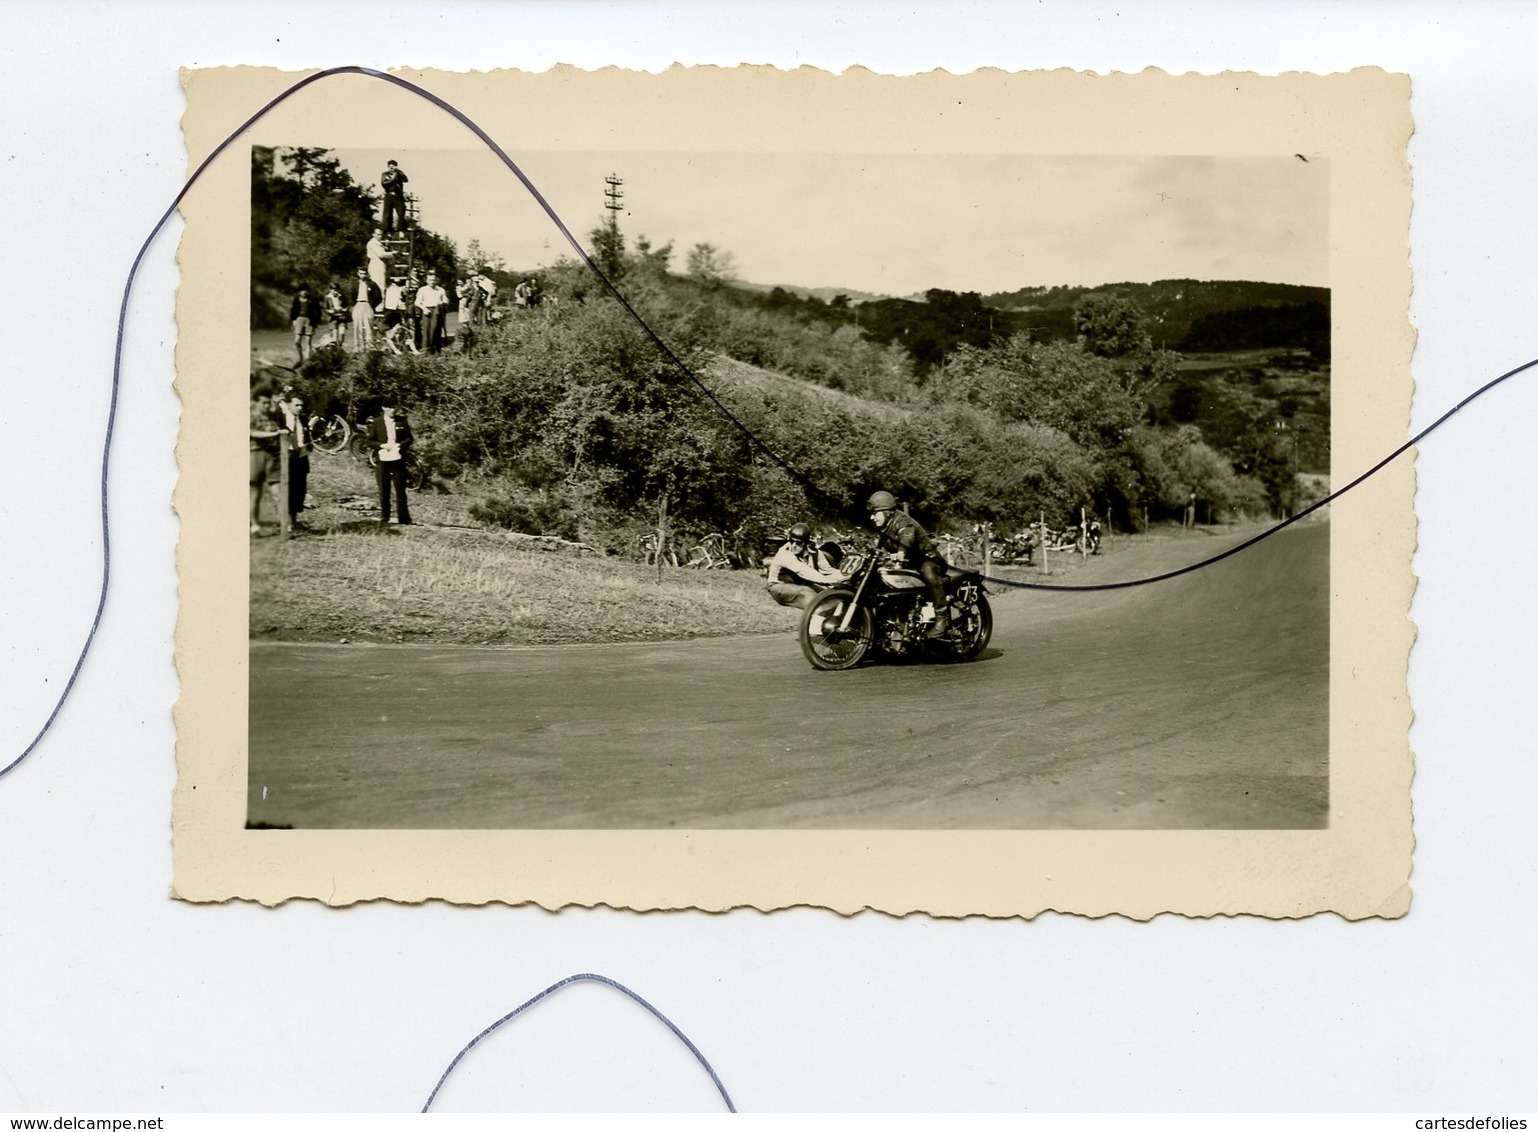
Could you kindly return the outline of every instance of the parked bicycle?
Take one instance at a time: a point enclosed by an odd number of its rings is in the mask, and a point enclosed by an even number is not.
[[[689,550],[684,565],[689,568],[709,570],[735,568],[740,562],[738,555],[733,551],[742,535],[746,524],[729,533],[714,532],[705,536],[700,542]]]

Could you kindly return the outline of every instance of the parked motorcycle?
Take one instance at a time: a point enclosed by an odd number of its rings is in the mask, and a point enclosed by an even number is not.
[[[927,585],[917,572],[885,564],[878,555],[857,555],[844,564],[847,581],[818,595],[804,613],[800,628],[801,651],[816,669],[841,670],[856,666],[872,649],[887,657],[927,655],[955,661],[970,661],[982,654],[991,637],[994,618],[978,575],[953,570],[944,582],[951,609],[951,632],[933,640],[927,636],[936,614]]]

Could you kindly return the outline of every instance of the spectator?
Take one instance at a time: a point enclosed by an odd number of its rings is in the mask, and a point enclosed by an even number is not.
[[[397,505],[398,525],[412,524],[408,505],[406,482],[406,462],[414,439],[404,413],[398,413],[394,405],[386,403],[369,425],[368,440],[370,451],[376,462],[376,472],[380,495],[381,526],[388,525],[391,513],[391,493],[393,484]]]
[[[353,298],[351,309],[354,332],[354,349],[360,351],[372,345],[373,337],[373,316],[383,298],[364,268],[358,268],[356,280],[348,289]]]
[[[294,340],[299,365],[303,365],[313,348],[313,334],[320,320],[320,306],[316,298],[306,289],[301,289],[291,302],[290,317],[294,333]]]
[[[331,335],[326,344],[342,346],[345,342],[346,327],[349,321],[349,314],[341,291],[334,281],[327,291],[322,302],[325,317],[331,328]]]
[[[366,253],[368,260],[367,272],[369,277],[382,294],[387,282],[387,269],[386,262],[390,257],[390,252],[383,242],[381,229],[375,228],[366,246]]]
[[[421,284],[420,271],[412,270],[402,292],[404,319],[409,328],[411,348],[413,353],[419,353],[422,344],[421,331],[421,313],[415,304]]]
[[[305,509],[311,440],[306,419],[306,406],[303,397],[295,392],[290,392],[287,398],[279,401],[278,406],[282,413],[285,427],[291,436],[288,467],[288,510],[292,527],[303,529],[299,516]]]
[[[283,428],[283,419],[274,404],[273,392],[269,386],[262,385],[253,389],[250,410],[250,533],[255,536],[261,533],[261,502],[266,486],[277,484],[280,476],[279,455],[279,438]]]
[[[798,523],[787,532],[787,538],[768,563],[767,590],[778,604],[805,609],[820,590],[844,580],[843,575],[835,570],[822,568],[814,547],[810,528],[805,523]]]
[[[436,354],[441,350],[443,331],[443,320],[448,301],[447,293],[438,285],[436,273],[429,271],[424,284],[418,289],[415,307],[421,312],[422,326],[422,346],[430,354]]]
[[[474,332],[473,328],[478,322],[479,302],[482,292],[472,278],[465,278],[457,285],[458,315],[456,334],[456,344],[462,352],[471,348]]]
[[[404,279],[400,277],[392,278],[385,292],[383,303],[385,330],[383,340],[391,352],[397,355],[401,353],[400,340],[407,329],[406,307]],[[415,354],[419,352],[413,339],[408,337],[405,344],[411,353]]]
[[[495,282],[480,271],[476,271],[473,280],[481,292],[477,308],[478,325],[483,327],[490,322],[490,308],[495,299],[497,288]]]
[[[517,284],[514,290],[514,305],[523,308],[530,308],[533,289],[532,280],[526,279]]]
[[[383,225],[385,232],[392,233],[404,230],[406,226],[405,187],[409,179],[394,159],[388,161],[386,170],[382,173],[380,181],[384,196],[383,211]]]

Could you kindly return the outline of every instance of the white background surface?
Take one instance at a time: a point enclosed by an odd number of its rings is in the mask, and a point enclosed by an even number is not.
[[[59,722],[30,759],[0,781],[0,1111],[416,1109],[452,1055],[487,1023],[566,973],[602,971],[650,998],[699,1044],[743,1109],[1509,1110],[1538,1106],[1533,947],[1538,935],[1538,763],[1531,734],[1534,613],[1530,598],[1538,374],[1520,378],[1469,408],[1426,443],[1420,462],[1417,644],[1410,675],[1417,752],[1415,904],[1403,922],[1109,921],[962,922],[814,912],[653,915],[501,908],[188,906],[169,900],[176,521],[170,511],[178,405],[171,391],[175,230],[153,247],[132,302],[110,483],[113,583],[97,642]],[[900,72],[1065,66],[1103,70],[1330,70],[1375,63],[1414,77],[1416,429],[1490,377],[1538,354],[1534,323],[1538,9],[1497,3],[869,6],[397,4],[214,5],[0,3],[0,191],[7,304],[0,423],[7,461],[0,501],[0,765],[32,741],[68,675],[95,608],[100,569],[99,480],[117,303],[133,254],[184,178],[177,67],[235,63],[449,67],[766,62]],[[570,988],[480,1048],[439,1098],[442,1108],[704,1108],[716,1104],[709,1082],[658,1024],[610,991]]]

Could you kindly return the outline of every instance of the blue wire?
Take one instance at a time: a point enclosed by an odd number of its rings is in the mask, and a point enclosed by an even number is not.
[[[578,982],[595,982],[618,991],[637,1003],[665,1025],[692,1054],[709,1075],[729,1112],[737,1111],[722,1081],[699,1049],[669,1018],[638,994],[614,979],[589,972],[571,975],[548,987],[490,1025],[469,1042],[453,1059],[440,1077],[421,1109],[424,1114],[428,1111],[450,1075],[473,1048],[500,1028],[557,991]]]

